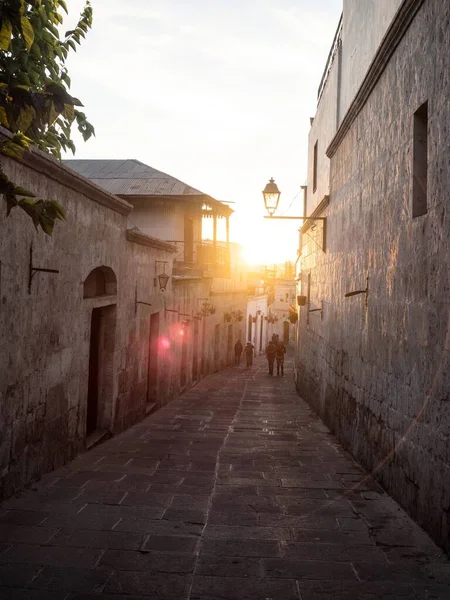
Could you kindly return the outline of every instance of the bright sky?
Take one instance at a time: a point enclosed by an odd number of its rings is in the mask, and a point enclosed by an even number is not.
[[[236,213],[231,221],[231,239],[245,245],[245,257],[256,263],[296,260],[298,222],[266,222],[261,192],[270,177],[274,177],[282,193],[278,213],[282,215],[293,202],[288,214],[300,214],[302,203],[300,187],[306,180],[308,120],[315,112],[317,90],[342,8],[342,0],[127,0],[93,0],[94,24],[81,47],[68,62],[73,94],[83,101],[86,113],[96,130],[96,137],[85,144],[77,139],[77,158],[136,158],[187,183],[220,200],[233,201]],[[68,28],[83,5],[83,0],[71,0]]]

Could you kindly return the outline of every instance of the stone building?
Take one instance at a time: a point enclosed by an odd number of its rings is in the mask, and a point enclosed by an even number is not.
[[[247,298],[246,273],[242,263],[240,245],[230,243],[230,218],[233,212],[228,205],[169,175],[133,159],[119,160],[86,160],[66,160],[65,164],[97,185],[132,204],[134,210],[128,218],[128,227],[136,227],[144,234],[157,237],[177,247],[173,263],[172,281],[175,298],[180,299],[181,312],[185,320],[190,317],[191,322],[191,340],[186,336],[186,362],[190,364],[189,352],[196,348],[195,355],[204,352],[205,356],[192,361],[200,366],[193,368],[194,380],[209,372],[215,372],[233,364],[233,348],[236,340],[243,337],[240,315],[245,313]],[[197,318],[192,320],[192,315],[198,315],[204,302],[209,303],[214,312],[208,311],[208,325],[202,329]],[[225,240],[220,239],[219,226],[222,222]],[[204,233],[212,229],[212,239],[204,239]],[[182,381],[189,381],[189,376],[182,375]]]
[[[272,332],[278,335],[279,339],[286,345],[294,343],[296,338],[296,324],[290,315],[297,316],[296,308],[296,284],[293,278],[277,277],[273,281],[273,302],[270,308],[271,315],[275,322],[272,328]]]
[[[238,334],[240,326],[234,315],[246,307],[246,283],[223,272],[217,282],[211,272],[179,264],[177,244],[167,242],[131,226],[129,218],[134,206],[38,151],[32,151],[19,162],[2,156],[2,167],[14,181],[41,197],[57,199],[67,210],[67,222],[57,222],[52,238],[35,231],[30,219],[16,208],[7,219],[4,202],[0,207],[0,496],[8,496],[107,436],[121,431],[178,395],[206,373],[223,368],[231,362],[230,339]],[[225,323],[224,311],[234,311],[231,321]],[[166,289],[164,283],[163,272],[169,277]],[[9,136],[3,129],[0,135]]]
[[[296,374],[299,393],[313,406],[346,447],[441,545],[450,550],[450,433],[449,302],[450,212],[448,208],[450,173],[450,3],[437,0],[344,0],[342,17],[320,85],[317,111],[310,130],[307,193],[307,219],[301,230],[301,255],[298,293],[308,298],[305,306],[299,308],[299,341]]]

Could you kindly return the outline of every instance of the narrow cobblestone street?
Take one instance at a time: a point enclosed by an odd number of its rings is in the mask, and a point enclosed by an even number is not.
[[[76,600],[154,598],[180,600],[248,599],[269,600],[342,600],[450,598],[450,563],[437,547],[346,453],[295,392],[290,361],[284,378],[267,376],[266,362],[259,357],[251,370],[234,368],[209,377],[178,399],[123,434],[99,446],[50,475],[21,496],[4,502],[0,509],[0,599],[5,600]]]

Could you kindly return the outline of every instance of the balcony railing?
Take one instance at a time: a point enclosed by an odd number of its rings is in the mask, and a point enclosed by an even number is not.
[[[179,268],[181,267],[198,268],[215,271],[220,270],[229,270],[230,266],[230,251],[228,245],[222,241],[215,245],[211,242],[204,242],[190,243],[182,241],[172,242],[177,248],[177,253],[175,257],[175,266]]]
[[[317,99],[317,103],[319,103],[327,82],[336,55],[342,42],[342,37],[343,19],[341,14],[340,19],[330,51],[327,60],[320,84],[318,90]]]

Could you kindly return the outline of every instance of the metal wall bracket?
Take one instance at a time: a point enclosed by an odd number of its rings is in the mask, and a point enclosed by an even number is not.
[[[135,315],[137,315],[137,308],[138,304],[142,304],[150,307],[152,304],[142,301],[138,301],[137,298],[137,287],[136,285],[135,292]]]
[[[33,266],[33,251],[32,246],[30,246],[29,262],[29,266],[28,289],[28,293],[31,294],[31,290],[32,282],[34,275],[39,272],[54,273],[59,273],[59,270],[54,269],[40,268]]]
[[[310,309],[308,304],[308,313],[312,313],[319,312],[321,313],[321,322],[323,319],[323,299],[321,302],[321,308],[311,309]]]
[[[367,308],[368,304],[369,284],[369,277],[367,277],[366,280],[366,288],[363,290],[358,290],[346,293],[345,295],[346,299],[347,297],[351,297],[356,295],[365,294],[365,305]]]

